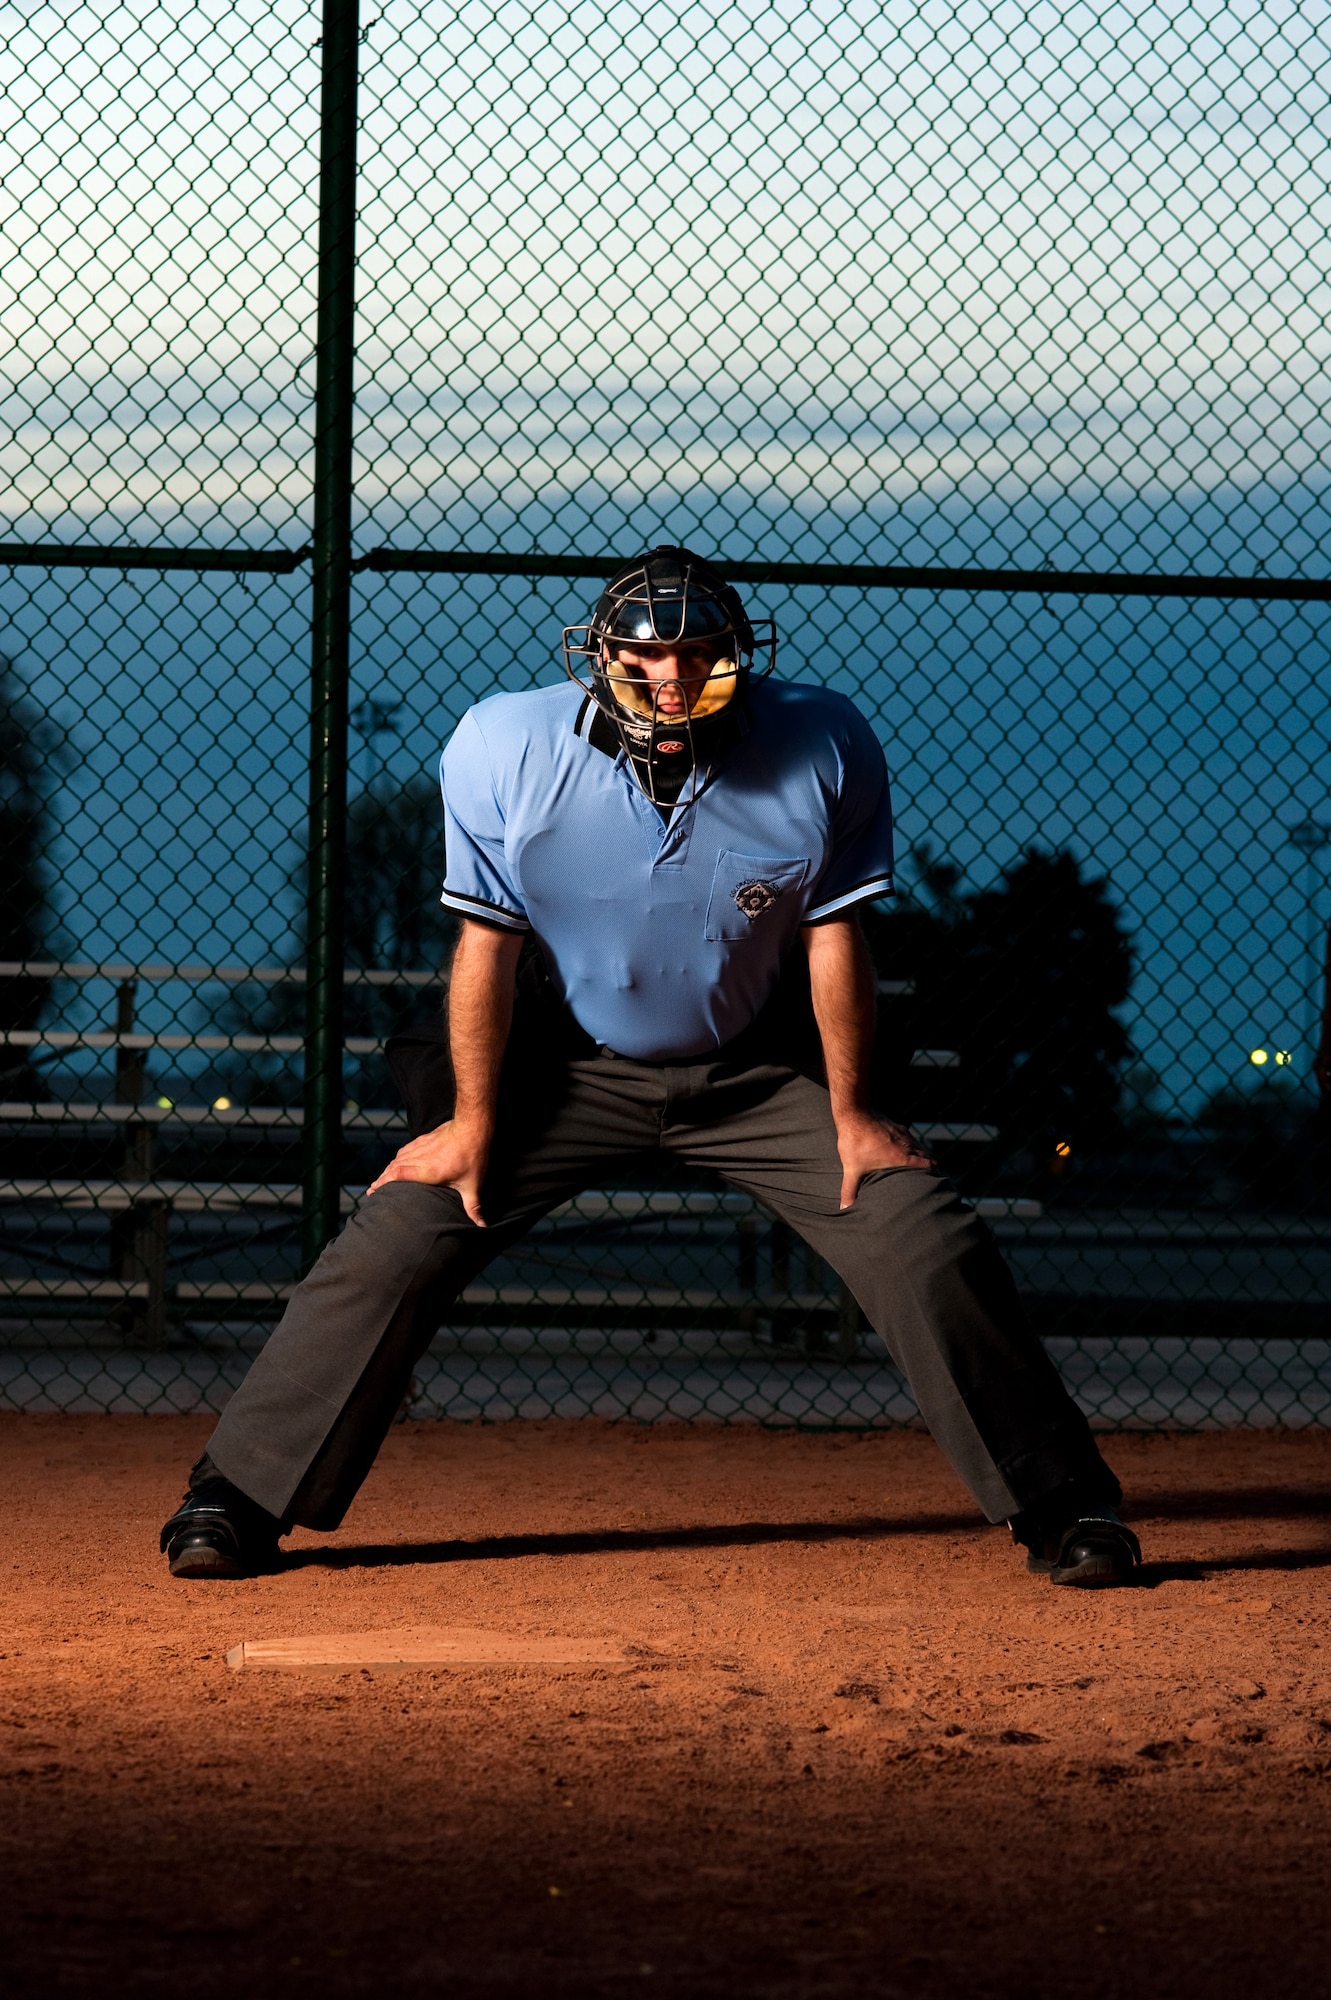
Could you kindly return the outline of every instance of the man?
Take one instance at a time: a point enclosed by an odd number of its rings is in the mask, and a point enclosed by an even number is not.
[[[571,684],[491,697],[466,714],[442,756],[447,862],[443,902],[463,919],[449,986],[450,1103],[429,1064],[406,1078],[414,1136],[386,1168],[341,1236],[326,1249],[223,1415],[161,1540],[175,1576],[235,1576],[268,1565],[291,1525],[335,1529],[373,1461],[420,1355],[463,1286],[547,1211],[635,1158],[663,1154],[743,1188],[799,1231],[844,1279],[911,1382],[927,1424],[991,1522],[1008,1519],[1032,1569],[1069,1585],[1122,1583],[1141,1559],[1135,1539],[1113,1511],[1120,1489],[1024,1316],[991,1235],[948,1185],[911,1132],[872,1109],[865,1092],[874,1030],[875,982],[854,909],[891,891],[891,831],[884,755],[866,721],[842,695],[754,675],[757,636],[737,594],[707,561],[665,546],[626,566],[608,585],[588,626],[564,632]],[[803,955],[822,1056],[821,1075],[804,1074],[781,1002],[781,975]],[[546,994],[540,1031],[511,1036],[519,956],[534,935]],[[762,641],[770,674],[777,640],[769,621]]]

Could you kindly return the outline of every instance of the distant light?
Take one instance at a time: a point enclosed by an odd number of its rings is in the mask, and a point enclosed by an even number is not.
[[[1257,1049],[1251,1052],[1250,1060],[1254,1065],[1261,1066],[1266,1064],[1268,1060],[1268,1052],[1264,1049]]]
[[[213,1102],[212,1108],[216,1111],[226,1111],[232,1108],[232,1102],[228,1097],[222,1096]]]
[[[1062,1158],[1070,1157],[1072,1149],[1069,1142],[1063,1141],[1058,1141],[1055,1145],[1055,1153],[1057,1157]]]
[[[173,1101],[163,1095],[156,1100],[157,1109],[169,1110],[174,1108]]]
[[[1275,1061],[1278,1066],[1287,1066],[1291,1064],[1292,1060],[1292,1054],[1288,1051],[1277,1051],[1275,1054]]]

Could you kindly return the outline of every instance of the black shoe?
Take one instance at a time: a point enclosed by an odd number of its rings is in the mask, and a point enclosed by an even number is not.
[[[190,1579],[220,1579],[250,1576],[272,1569],[276,1564],[283,1524],[229,1482],[219,1476],[190,1491],[161,1530],[160,1548],[168,1557],[171,1576]]]
[[[1052,1584],[1105,1588],[1129,1582],[1142,1560],[1138,1538],[1111,1509],[1104,1509],[1030,1531],[1012,1524],[1015,1538],[1028,1545],[1027,1570],[1034,1574],[1047,1575]]]

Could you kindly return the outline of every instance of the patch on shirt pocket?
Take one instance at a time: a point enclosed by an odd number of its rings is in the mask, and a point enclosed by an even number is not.
[[[723,849],[718,859],[711,891],[704,934],[708,942],[734,941],[754,935],[771,923],[779,923],[778,904],[803,882],[809,865],[807,858],[756,856]]]

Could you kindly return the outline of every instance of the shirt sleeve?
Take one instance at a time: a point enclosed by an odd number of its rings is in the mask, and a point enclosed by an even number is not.
[[[523,932],[531,928],[508,866],[505,839],[505,812],[495,784],[489,750],[473,710],[466,713],[442,753],[440,771],[444,807],[445,879],[440,902],[457,913],[513,931]]]
[[[815,886],[803,922],[812,922],[893,892],[893,837],[889,782],[882,749],[866,720],[852,707],[853,721],[846,738],[841,789],[834,815],[831,854]]]

